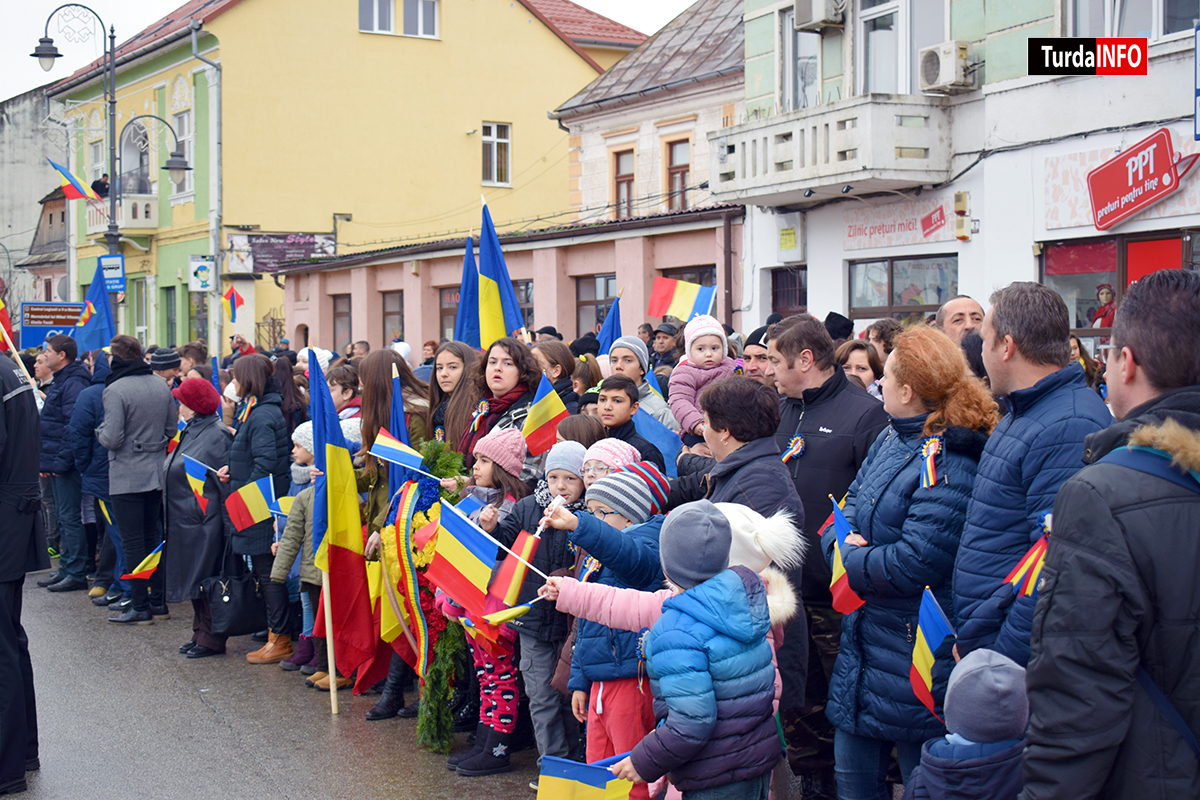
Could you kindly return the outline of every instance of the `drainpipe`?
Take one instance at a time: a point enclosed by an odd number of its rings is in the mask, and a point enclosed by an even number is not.
[[[723,275],[722,280],[725,286],[724,299],[724,314],[726,324],[733,326],[732,274],[733,264],[733,254],[731,240],[732,219],[731,212],[726,211],[722,218],[724,246],[723,261]]]
[[[221,239],[223,222],[222,117],[222,66],[199,53],[198,37],[203,25],[202,20],[192,19],[189,24],[193,57],[211,67],[216,77],[216,101],[214,110],[216,133],[216,164],[217,182],[215,216],[215,223],[212,234],[212,247],[214,254],[214,288],[209,306],[210,310],[210,333],[212,345],[219,355],[221,338],[222,314],[213,312],[219,308],[215,301],[220,294],[220,286],[219,279],[222,263]]]

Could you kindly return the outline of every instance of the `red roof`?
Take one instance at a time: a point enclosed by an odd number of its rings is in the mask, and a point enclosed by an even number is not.
[[[592,43],[610,43],[618,45],[633,46],[640,44],[648,37],[644,34],[567,0],[529,0],[532,4],[558,28],[564,35],[577,42],[582,41]]]

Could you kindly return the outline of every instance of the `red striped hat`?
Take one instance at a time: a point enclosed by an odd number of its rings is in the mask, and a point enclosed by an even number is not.
[[[670,489],[669,481],[654,464],[646,461],[640,461],[623,466],[620,471],[633,473],[642,479],[648,486],[651,497],[651,514],[662,514],[665,510]]]

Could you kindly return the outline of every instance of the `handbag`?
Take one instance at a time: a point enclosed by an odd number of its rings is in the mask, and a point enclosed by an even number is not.
[[[208,606],[213,634],[219,636],[234,636],[247,635],[267,628],[266,604],[254,575],[246,573],[244,567],[237,571],[241,574],[231,575],[227,565],[227,559],[231,552],[231,543],[227,543],[219,575],[200,580],[200,597]]]

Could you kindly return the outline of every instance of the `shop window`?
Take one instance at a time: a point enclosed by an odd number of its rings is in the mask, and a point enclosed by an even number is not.
[[[403,315],[403,291],[394,291],[392,292],[382,292],[383,341],[385,344],[391,342],[394,338],[403,339],[404,322]]]
[[[135,335],[144,347],[148,344],[148,311],[147,288],[145,279],[140,279],[132,282],[132,292],[134,304]]]
[[[785,317],[807,312],[807,269],[803,265],[771,270],[771,310]]]
[[[352,308],[351,295],[347,294],[331,295],[333,306],[333,320],[334,350],[337,355],[344,355],[346,348],[352,341]]]
[[[603,324],[612,301],[616,294],[616,274],[612,273],[576,278],[577,298],[577,330],[576,335],[580,336],[589,331],[598,332]]]
[[[907,321],[918,322],[937,310],[942,303],[958,294],[958,264],[956,255],[937,255],[912,258],[901,258],[854,262],[850,263],[850,319],[871,319],[890,316]]]
[[[625,218],[633,216],[633,202],[635,159],[633,150],[617,152],[613,154],[614,178],[614,199],[617,218]]]
[[[448,287],[439,290],[439,307],[441,334],[443,338],[454,340],[457,312],[460,297],[460,287]]]
[[[684,140],[667,144],[668,156],[668,207],[670,211],[680,211],[689,208],[688,193],[688,186],[690,170],[690,141]]]

